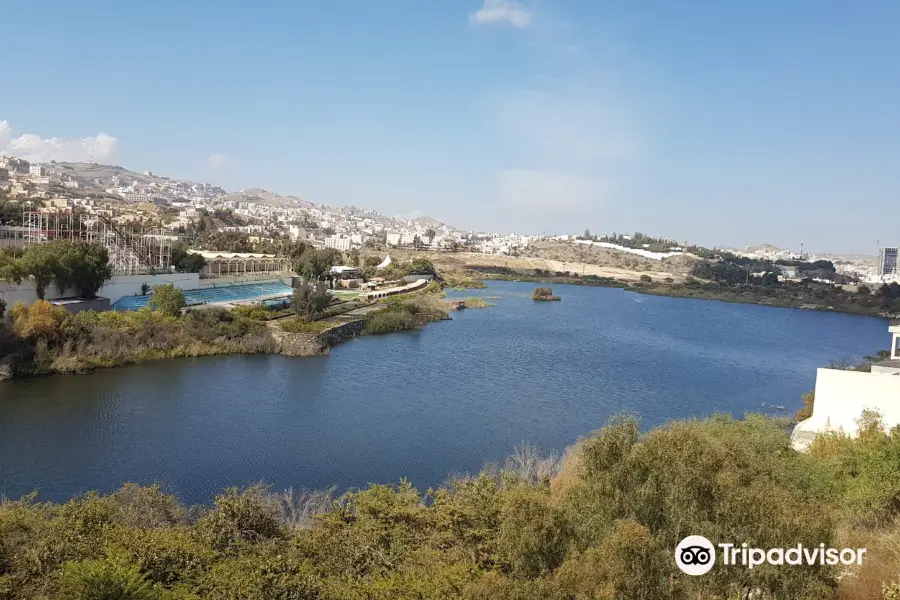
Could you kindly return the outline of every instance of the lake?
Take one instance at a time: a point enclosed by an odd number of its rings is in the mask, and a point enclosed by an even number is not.
[[[462,311],[419,332],[364,337],[332,349],[326,357],[234,356],[162,361],[79,376],[64,376],[0,383],[0,493],[15,498],[36,489],[44,500],[62,500],[86,490],[112,491],[126,481],[161,484],[187,502],[209,502],[220,489],[264,481],[276,488],[347,488],[408,478],[421,490],[441,484],[451,474],[477,471],[488,462],[501,462],[517,444],[526,441],[554,453],[604,425],[611,415],[626,412],[639,416],[644,429],[677,418],[704,417],[716,412],[792,415],[801,404],[800,395],[814,387],[815,368],[844,357],[858,358],[890,345],[886,320],[821,312],[643,295],[610,288],[553,285],[562,302],[532,302],[533,283],[491,282],[488,289],[465,293],[492,297],[495,307]]]

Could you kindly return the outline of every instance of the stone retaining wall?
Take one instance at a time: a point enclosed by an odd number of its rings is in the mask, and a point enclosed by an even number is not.
[[[287,356],[317,356],[327,354],[330,347],[361,335],[365,327],[365,319],[359,319],[340,324],[324,332],[316,334],[308,333],[289,333],[274,329],[272,333],[273,337],[279,345],[280,353]]]

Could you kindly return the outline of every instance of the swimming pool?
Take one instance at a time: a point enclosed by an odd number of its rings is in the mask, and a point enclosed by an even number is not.
[[[260,299],[272,299],[290,296],[294,289],[279,282],[264,283],[240,285],[192,290],[184,290],[185,301],[188,306],[192,305],[231,302],[239,302]],[[125,311],[139,310],[148,304],[152,295],[122,297],[111,306],[112,310]]]

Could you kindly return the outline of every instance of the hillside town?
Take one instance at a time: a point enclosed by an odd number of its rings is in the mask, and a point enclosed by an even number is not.
[[[392,217],[354,206],[332,207],[255,188],[231,192],[217,186],[95,163],[32,163],[12,156],[0,155],[0,198],[5,198],[0,233],[0,246],[16,246],[16,238],[27,236],[28,214],[77,214],[82,219],[101,218],[114,227],[145,235],[166,236],[206,250],[220,250],[224,248],[203,247],[203,233],[243,234],[254,245],[269,240],[287,240],[345,252],[370,248],[407,248],[415,250],[460,251],[512,256],[531,252],[537,242],[550,241],[573,244],[587,244],[656,261],[691,252],[691,246],[678,240],[634,235],[596,236],[576,234],[532,236],[513,233],[464,231],[429,217],[407,218]],[[736,256],[778,265],[788,277],[795,276],[788,263],[795,261],[830,261],[839,280],[877,284],[900,281],[897,247],[878,248],[878,258],[806,253],[801,242],[796,252],[769,245],[724,250]]]
[[[87,215],[105,215],[116,225],[178,236],[189,236],[203,217],[215,217],[217,231],[247,233],[252,240],[283,238],[341,251],[363,248],[366,244],[393,247],[446,250],[461,248],[484,253],[511,254],[528,247],[532,237],[512,234],[465,232],[430,218],[394,218],[356,207],[335,208],[309,202],[293,196],[281,196],[258,188],[229,193],[217,186],[159,176],[149,171],[138,173],[122,168],[88,163],[33,163],[11,156],[0,156],[0,192],[23,211],[75,211]],[[8,226],[23,223],[7,222]]]

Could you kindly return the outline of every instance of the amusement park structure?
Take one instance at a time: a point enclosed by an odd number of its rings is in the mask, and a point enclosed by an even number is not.
[[[5,227],[1,235],[5,238],[5,246],[27,247],[57,240],[100,244],[107,249],[114,275],[127,275],[148,274],[171,271],[172,236],[163,234],[157,230],[138,232],[122,229],[104,215],[81,215],[63,212],[24,211],[21,227]]]

